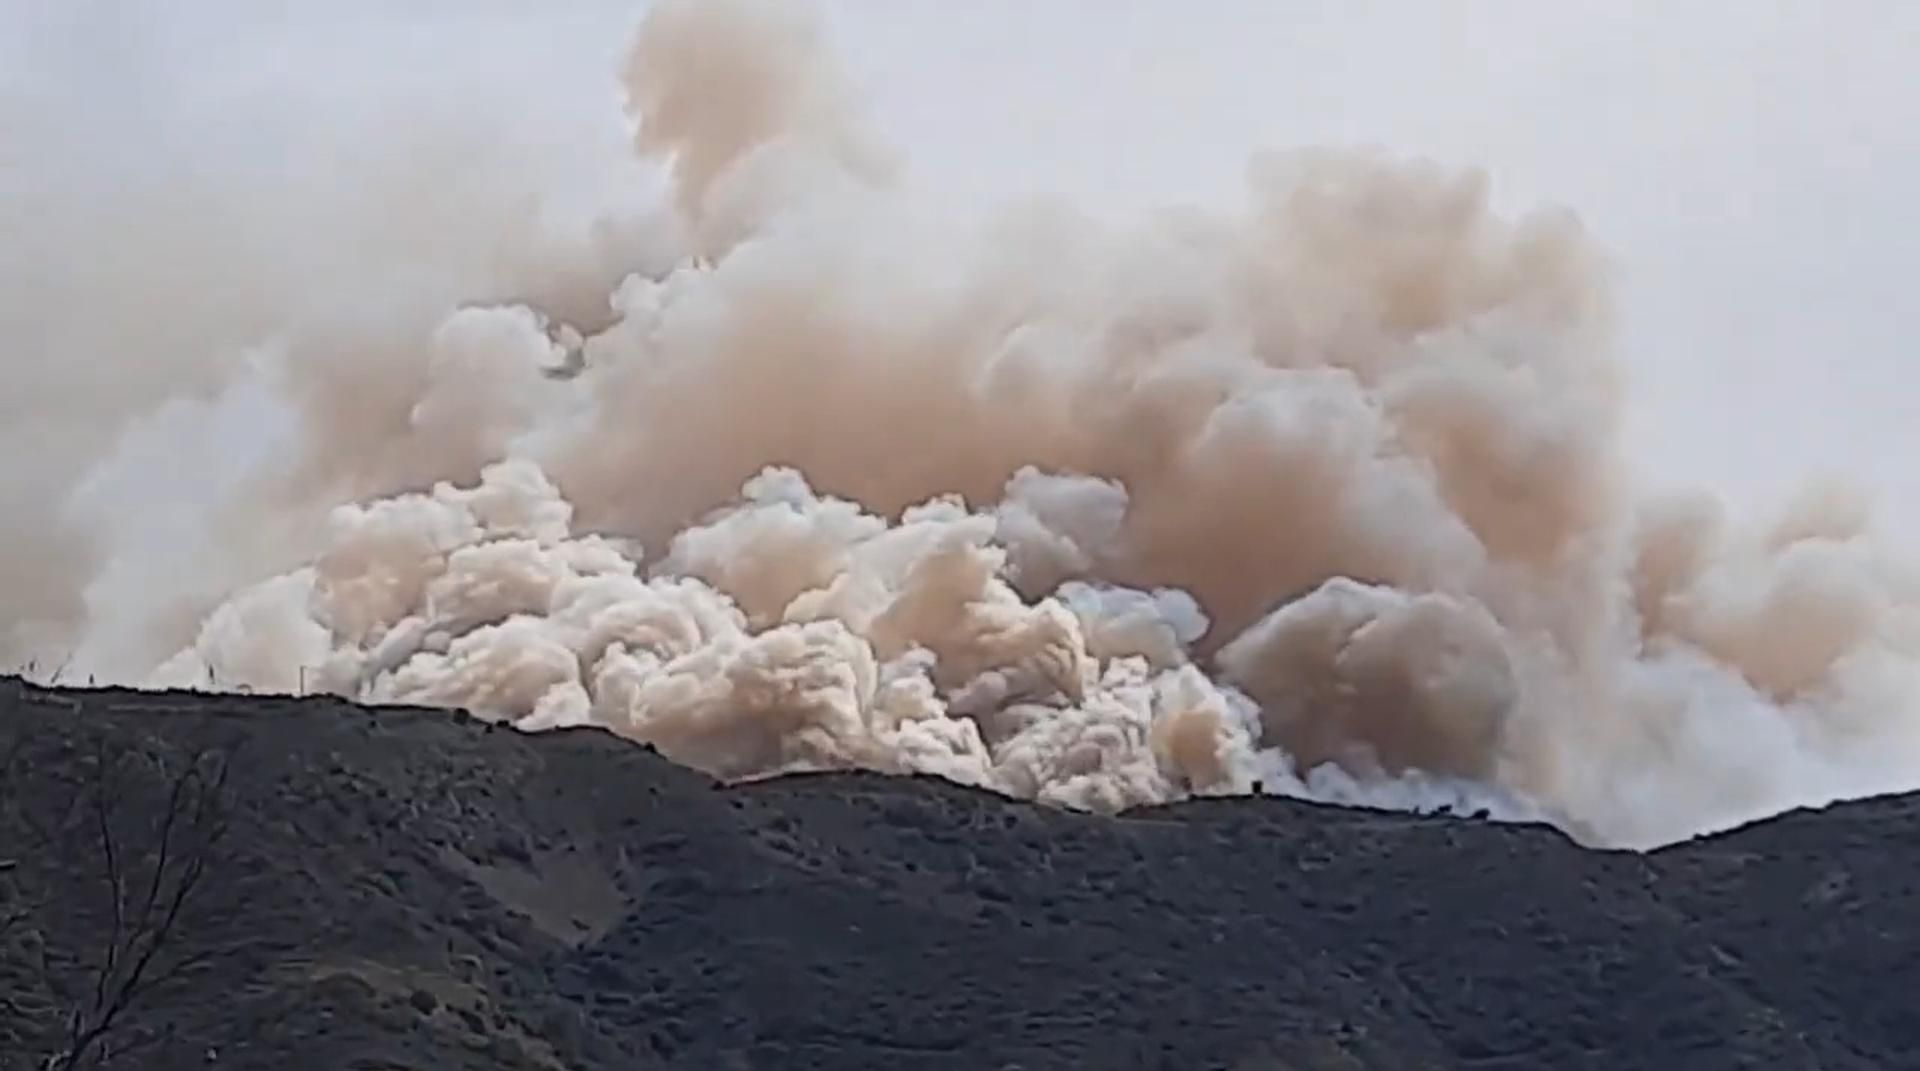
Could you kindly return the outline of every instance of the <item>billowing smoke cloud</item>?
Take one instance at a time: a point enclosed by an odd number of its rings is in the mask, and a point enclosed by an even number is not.
[[[1624,399],[1599,255],[1570,215],[1495,216],[1481,175],[1364,153],[1298,152],[1256,159],[1238,212],[1169,214],[1118,230],[1056,204],[1015,205],[987,220],[941,218],[923,208],[888,149],[870,137],[815,28],[788,8],[729,0],[666,0],[648,12],[623,74],[635,159],[657,169],[661,193],[559,224],[533,222],[510,192],[400,183],[366,208],[402,222],[453,213],[485,256],[319,301],[286,300],[282,286],[338,280],[250,275],[252,250],[219,247],[168,280],[133,278],[79,329],[136,371],[92,384],[90,444],[8,477],[38,496],[72,486],[60,525],[7,532],[10,651],[24,658],[73,647],[76,669],[158,684],[331,691],[368,700],[460,706],[531,729],[596,724],[727,779],[833,766],[926,773],[1091,810],[1250,790],[1549,818],[1590,844],[1649,846],[1802,804],[1920,784],[1920,574],[1882,551],[1857,500],[1820,488],[1765,526],[1734,525],[1709,497],[1651,500],[1634,490],[1618,440]],[[158,367],[140,364],[138,307],[213,280],[250,288],[184,321],[207,350]],[[160,383],[199,391],[145,410]],[[321,219],[304,241],[341,237]]]

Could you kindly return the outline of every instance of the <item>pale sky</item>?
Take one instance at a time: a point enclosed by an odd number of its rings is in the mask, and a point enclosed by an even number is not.
[[[1920,273],[1920,224],[1911,208],[1920,169],[1920,4],[1891,0],[1805,2],[1429,0],[828,0],[832,37],[886,137],[906,152],[918,181],[959,197],[1066,192],[1114,213],[1160,203],[1230,201],[1250,152],[1306,144],[1367,143],[1489,171],[1503,206],[1555,203],[1575,208],[1619,262],[1623,352],[1634,375],[1634,452],[1665,478],[1711,483],[1737,497],[1783,493],[1800,474],[1849,473],[1879,492],[1885,512],[1920,531],[1920,401],[1916,306],[1905,290]],[[138,124],[140,109],[170,95],[209,114],[270,114],[273,100],[320,93],[307,77],[373,116],[394,93],[465,91],[510,121],[610,133],[620,121],[610,69],[643,5],[619,0],[243,2],[224,0],[0,0],[0,81],[29,82],[81,108],[89,87],[117,76],[140,91],[100,94],[97,121]]]
[[[1826,470],[1856,475],[1878,489],[1889,513],[1920,521],[1920,346],[1920,304],[1908,295],[1920,272],[1920,4],[1866,0],[1724,3],[1690,0],[1528,3],[1517,0],[1294,0],[1282,3],[841,1],[832,5],[845,47],[887,126],[916,133],[911,155],[925,176],[982,191],[1027,187],[1079,191],[1122,205],[1234,197],[1248,150],[1314,143],[1368,143],[1488,170],[1504,205],[1553,203],[1574,207],[1619,263],[1625,358],[1635,374],[1635,451],[1665,473],[1719,484],[1733,494],[1777,493],[1797,474]]]

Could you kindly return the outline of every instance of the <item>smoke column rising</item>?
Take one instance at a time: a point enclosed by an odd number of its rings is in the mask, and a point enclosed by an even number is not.
[[[33,233],[52,244],[194,249],[162,277],[132,272],[59,349],[107,354],[98,368],[10,366],[68,398],[59,427],[32,425],[30,389],[8,414],[7,503],[62,502],[45,525],[15,519],[5,532],[6,652],[21,660],[73,648],[78,669],[150,684],[329,690],[365,700],[462,706],[531,729],[596,724],[728,779],[827,766],[922,772],[1097,811],[1254,787],[1320,798],[1546,817],[1588,844],[1648,847],[1800,805],[1920,784],[1920,575],[1880,547],[1856,498],[1816,487],[1765,524],[1736,524],[1708,497],[1649,499],[1634,488],[1619,438],[1626,396],[1609,345],[1611,310],[1598,251],[1569,214],[1494,215],[1483,175],[1378,154],[1304,151],[1256,157],[1238,211],[1164,213],[1118,229],[1051,201],[1007,206],[983,219],[933,212],[866,128],[817,28],[791,6],[668,0],[650,9],[621,72],[633,156],[586,182],[557,165],[493,171],[481,127],[424,131],[393,176],[282,217],[251,200],[263,175],[195,173],[189,161],[148,160],[149,182],[104,223],[80,193],[49,197]],[[31,326],[34,303],[78,299],[59,275],[8,295],[6,314]],[[224,215],[248,224],[188,241],[164,230]]]

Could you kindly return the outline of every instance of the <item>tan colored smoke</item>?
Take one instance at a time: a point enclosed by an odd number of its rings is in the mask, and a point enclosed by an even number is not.
[[[1594,844],[1652,845],[1801,804],[1920,783],[1917,579],[1877,547],[1853,499],[1816,495],[1756,532],[1725,523],[1709,501],[1643,501],[1620,464],[1621,378],[1608,353],[1609,307],[1596,251],[1571,216],[1495,217],[1481,176],[1368,154],[1303,152],[1257,160],[1238,213],[1168,215],[1119,232],[1055,207],[1017,209],[982,227],[927,217],[886,152],[866,134],[812,27],[760,4],[668,0],[652,8],[624,71],[637,147],[670,177],[663,205],[590,241],[515,244],[498,278],[414,291],[401,308],[275,325],[283,341],[242,366],[204,365],[221,407],[276,413],[252,463],[180,525],[186,558],[107,538],[86,582],[24,607],[81,605],[82,663],[159,683],[329,690],[372,700],[467,706],[526,728],[596,724],[730,779],[827,766],[923,772],[1094,810],[1250,788],[1392,805],[1466,804],[1520,817],[1539,811]],[[100,466],[80,518],[138,466],[124,450]]]

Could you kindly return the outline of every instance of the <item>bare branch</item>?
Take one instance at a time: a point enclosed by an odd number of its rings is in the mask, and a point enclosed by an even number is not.
[[[219,760],[211,772],[206,769],[207,751],[198,751],[172,781],[154,845],[147,852],[151,866],[137,910],[127,913],[124,867],[111,818],[112,781],[104,765],[97,771],[95,807],[113,912],[112,946],[104,952],[90,999],[69,1011],[66,1046],[47,1065],[50,1071],[68,1071],[103,1060],[107,1054],[124,1055],[128,1048],[113,1040],[130,1009],[151,989],[208,961],[207,954],[194,954],[163,961],[162,955],[175,940],[183,913],[206,874],[211,854],[226,832],[225,798],[229,761]],[[154,1043],[160,1035],[135,1039],[136,1048]]]
[[[114,837],[111,827],[111,780],[107,772],[107,760],[103,745],[96,745],[94,808],[112,916],[109,940],[103,952],[103,962],[96,976],[94,1000],[96,1006],[103,1006],[106,1000],[106,986],[116,971],[125,930],[124,911],[124,882],[120,872]]]

